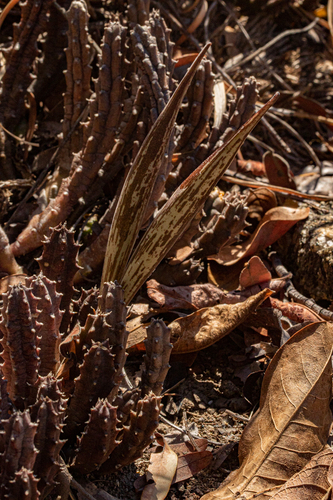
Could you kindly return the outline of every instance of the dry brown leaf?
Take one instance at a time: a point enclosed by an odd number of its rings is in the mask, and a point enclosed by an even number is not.
[[[178,458],[177,454],[173,451],[164,439],[162,435],[156,433],[156,439],[158,443],[162,448],[161,452],[151,454],[150,464],[146,475],[148,481],[152,480],[155,482],[146,484],[141,496],[141,500],[164,500],[168,493],[177,468]]]
[[[308,217],[310,209],[306,208],[294,209],[286,207],[277,207],[268,211],[263,218],[259,226],[249,239],[240,245],[225,247],[221,248],[220,252],[216,255],[208,258],[214,260],[219,263],[227,266],[231,266],[243,258],[258,253],[265,248],[271,245],[287,232],[291,227],[299,221]]]
[[[296,190],[296,186],[294,176],[290,168],[289,164],[284,158],[277,154],[267,151],[263,157],[266,173],[270,184],[271,184]]]
[[[331,372],[332,372],[331,360],[333,344],[333,327],[331,323],[322,322],[308,325],[293,336],[278,350],[267,369],[263,380],[259,410],[244,430],[239,445],[240,468],[229,476],[219,489],[204,496],[201,500],[221,500],[250,499],[263,500],[270,497],[292,476],[306,466],[310,459],[324,448],[328,437],[331,421],[330,403],[332,388]]]
[[[244,268],[240,274],[239,283],[240,287],[245,288],[267,281],[271,280],[272,276],[271,274],[262,261],[258,256],[254,256],[245,264]]]
[[[188,453],[179,457],[178,462],[176,473],[174,478],[172,484],[187,480],[202,470],[210,465],[213,459],[213,454],[209,451],[205,450],[196,452]]]
[[[222,300],[224,299],[225,294],[223,291],[211,284],[194,285],[184,286],[170,287],[159,283],[155,280],[152,279],[147,282],[147,291],[149,298],[155,301],[164,309],[186,309],[197,310],[201,308],[218,304]]]
[[[328,472],[333,460],[333,451],[329,446],[321,452],[313,457],[309,463],[298,473],[288,480],[285,484],[272,498],[272,500],[324,500],[325,497],[330,489],[330,486],[328,476]]]
[[[298,323],[302,323],[306,321],[311,322],[317,322],[323,320],[320,316],[306,306],[304,305],[292,302],[283,302],[277,299],[273,298],[269,298],[268,300],[273,308],[279,309],[283,314],[285,316],[293,321]]]
[[[233,304],[223,304],[201,309],[185,317],[177,319],[168,325],[171,330],[171,341],[174,345],[173,349],[173,353],[182,353],[195,352],[210,346],[228,334],[240,324],[246,320],[247,316],[257,308],[272,292],[266,289],[251,297],[241,303]]]

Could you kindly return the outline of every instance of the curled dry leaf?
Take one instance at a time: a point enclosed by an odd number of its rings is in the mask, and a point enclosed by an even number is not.
[[[165,499],[168,493],[177,468],[178,456],[170,447],[161,434],[157,434],[156,437],[158,444],[162,447],[162,451],[158,453],[152,453],[146,479],[155,481],[146,485],[141,496],[141,500],[161,500]]]
[[[272,500],[324,500],[330,488],[328,473],[333,460],[333,451],[329,446],[321,452],[313,457],[310,461],[300,472],[296,474],[285,483],[276,494],[273,495]]]
[[[296,186],[293,174],[288,163],[284,158],[277,154],[267,151],[263,157],[266,173],[270,184],[292,189],[296,190]]]
[[[241,259],[258,253],[265,248],[271,245],[281,237],[295,224],[299,221],[307,218],[310,212],[309,208],[294,209],[286,207],[277,207],[268,211],[263,218],[259,226],[249,239],[240,245],[226,247],[222,248],[218,254],[209,258],[223,265],[230,266],[236,263]]]
[[[257,308],[272,292],[266,289],[249,298],[245,302],[234,304],[224,304],[202,309],[192,314],[174,321],[168,325],[171,330],[171,340],[174,345],[173,353],[185,353],[198,351],[210,346],[228,334],[241,323],[245,321],[249,314]]]
[[[270,497],[290,478],[306,466],[310,459],[324,448],[327,440],[331,423],[330,403],[332,388],[331,376],[332,371],[331,360],[333,345],[333,324],[324,322],[308,325],[293,336],[278,350],[267,369],[263,380],[259,410],[244,430],[239,445],[240,468],[227,478],[219,489],[204,496],[201,500],[233,500],[237,498],[263,500]]]
[[[262,261],[258,256],[253,256],[245,265],[240,275],[239,282],[241,288],[246,288],[273,279],[271,274]]]
[[[268,300],[273,308],[278,309],[282,311],[283,315],[292,320],[298,323],[302,323],[306,321],[311,322],[317,322],[323,320],[320,316],[306,306],[301,304],[290,302],[283,302],[277,299],[273,298],[269,298]]]

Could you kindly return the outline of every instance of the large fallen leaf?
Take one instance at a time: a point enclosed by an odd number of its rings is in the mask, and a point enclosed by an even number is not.
[[[146,485],[142,493],[141,500],[164,500],[168,493],[177,468],[178,456],[169,446],[162,436],[158,434],[156,439],[158,443],[162,448],[160,452],[151,454],[150,464],[148,468],[147,477],[148,481],[152,480],[153,482]]]
[[[182,234],[232,161],[238,150],[242,145],[249,134],[258,123],[262,117],[275,102],[278,97],[278,93],[242,126],[228,142],[216,150],[180,185],[167,202],[160,210],[141,240],[130,259],[121,283],[124,289],[124,300],[128,303],[157,266],[167,254],[174,244]],[[110,258],[109,248],[107,252],[108,256],[107,273],[103,271],[103,279],[109,280],[111,275]],[[114,278],[119,279],[118,274]],[[114,251],[118,252],[116,246]]]
[[[285,484],[277,493],[273,495],[272,500],[323,500],[331,488],[328,479],[328,472],[333,460],[333,451],[329,446],[321,452],[313,457],[307,465],[298,473],[288,480]]]
[[[186,353],[198,351],[210,346],[231,332],[232,330],[245,321],[249,314],[255,310],[272,292],[266,289],[240,303],[234,304],[223,304],[201,309],[187,316],[178,319],[170,323],[168,326],[171,330],[171,341],[174,345],[172,353]]]
[[[201,308],[218,304],[224,298],[225,294],[222,290],[211,284],[206,284],[183,286],[170,287],[159,283],[155,280],[152,279],[147,282],[147,291],[149,298],[153,300],[163,308],[167,309],[191,309],[197,310]]]
[[[217,255],[209,257],[209,259],[215,260],[219,263],[230,267],[241,259],[258,253],[265,248],[271,245],[287,232],[291,227],[299,221],[308,217],[310,209],[306,208],[294,209],[286,207],[277,207],[268,211],[263,218],[259,226],[249,239],[240,245],[223,247]]]
[[[223,500],[250,499],[263,500],[270,497],[291,477],[305,467],[312,457],[323,449],[327,440],[331,423],[330,403],[332,388],[331,361],[333,342],[333,324],[324,322],[308,325],[290,338],[276,353],[266,371],[262,386],[259,410],[244,430],[239,445],[240,468],[229,476],[219,489],[204,496],[201,500]]]

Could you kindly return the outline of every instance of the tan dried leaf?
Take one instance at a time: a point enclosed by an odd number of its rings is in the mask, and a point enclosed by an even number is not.
[[[210,346],[228,334],[235,328],[246,320],[247,316],[257,308],[272,292],[266,289],[240,303],[234,304],[222,304],[211,307],[204,308],[189,315],[178,319],[168,325],[171,330],[171,340],[174,345],[173,349],[173,353],[185,353],[198,351]]]
[[[288,480],[285,484],[272,498],[272,500],[324,500],[325,497],[330,487],[328,476],[328,472],[333,460],[333,451],[329,446],[321,452],[313,457],[309,463],[298,473]]]
[[[152,453],[146,479],[155,481],[146,485],[142,493],[141,500],[164,500],[168,494],[172,481],[177,469],[178,457],[176,453],[172,450],[164,439],[162,435],[158,434],[156,438],[159,445],[162,446],[162,451],[157,453]]]
[[[332,390],[331,371],[331,360],[333,345],[333,324],[324,322],[308,325],[294,335],[277,351],[266,372],[263,382],[259,410],[247,426],[240,440],[239,449],[240,468],[228,477],[219,489],[204,496],[201,500],[222,500],[249,499],[264,500],[271,497],[284,483],[307,464],[311,458],[322,450],[326,443],[331,423],[330,399]]]

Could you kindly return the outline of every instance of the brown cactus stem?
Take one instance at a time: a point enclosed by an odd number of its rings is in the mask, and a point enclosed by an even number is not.
[[[149,17],[149,22],[144,26],[136,25],[131,35],[137,62],[140,69],[140,78],[149,97],[148,108],[150,112],[151,123],[155,123],[158,117],[170,99],[171,91],[174,86],[171,76],[174,68],[174,62],[172,58],[173,43],[170,42],[170,31],[166,26],[163,20],[156,11]],[[172,168],[172,164],[171,160],[174,147],[173,136],[173,132],[166,147],[165,155],[161,160],[158,174],[141,224],[144,226],[151,216],[156,208],[158,200],[163,192],[166,179]]]
[[[3,349],[2,354],[3,361],[2,369],[4,376],[8,382],[8,392],[16,407],[23,409],[27,397],[29,396],[30,388],[34,386],[38,376],[38,369],[40,362],[38,354],[38,335],[41,325],[36,319],[39,315],[38,304],[39,300],[32,294],[32,290],[22,285],[13,285],[3,297],[2,320],[0,324],[0,328],[2,335],[1,344]]]
[[[98,299],[98,307],[97,314],[93,315],[88,315],[86,323],[80,333],[80,339],[76,346],[76,354],[79,360],[82,359],[84,348],[89,349],[93,342],[101,342],[108,340],[110,346],[111,352],[114,357],[114,366],[115,372],[113,378],[114,386],[112,392],[113,396],[117,394],[118,387],[123,378],[123,368],[127,357],[126,348],[128,333],[126,329],[126,307],[123,298],[123,291],[121,287],[118,283],[105,283],[101,294]],[[111,394],[108,399],[112,401]]]
[[[75,379],[75,383],[74,392],[70,402],[64,431],[65,437],[73,441],[76,435],[80,434],[83,430],[84,426],[88,420],[91,408],[96,404],[99,398],[106,398],[110,393],[114,386],[114,377],[115,373],[114,362],[114,357],[111,353],[108,341],[102,343],[98,342],[93,344],[85,355],[84,360],[80,368],[80,376]]]
[[[130,419],[131,411],[135,411],[138,402],[140,398],[140,394],[141,392],[139,388],[134,388],[128,390],[122,394],[117,396],[112,403],[117,407],[117,417],[120,425],[123,426],[128,425]]]
[[[51,373],[55,374],[58,368],[60,361],[60,357],[59,346],[61,337],[59,330],[63,315],[60,307],[62,296],[56,290],[56,282],[50,280],[42,275],[31,277],[26,279],[26,285],[32,288],[33,295],[41,300],[38,305],[40,312],[38,318],[38,322],[42,324],[38,334],[39,338],[38,344],[39,348],[40,365],[38,370],[39,376],[45,376]]]
[[[59,414],[61,414],[66,410],[67,400],[62,390],[62,382],[56,379],[54,375],[50,374],[45,377],[40,377],[38,381],[38,388],[37,392],[36,403],[30,408],[31,418],[35,423],[37,420],[37,415],[39,407],[40,402],[47,398],[51,400],[55,406],[55,411]]]
[[[54,482],[54,478],[59,470],[59,462],[58,464],[59,453],[66,441],[60,439],[60,435],[62,427],[62,423],[64,418],[64,412],[58,412],[58,402],[53,402],[50,398],[46,397],[38,401],[37,421],[38,425],[37,431],[35,437],[34,444],[39,452],[36,458],[33,470],[35,477],[39,478],[38,487],[39,492],[42,494],[46,486],[51,486]]]
[[[136,24],[144,25],[149,18],[150,0],[129,0],[128,3],[127,14],[130,22]]]
[[[82,436],[78,441],[78,447],[73,467],[73,470],[77,471],[83,474],[87,474],[98,468],[101,464],[105,462],[113,450],[120,443],[115,440],[119,433],[117,415],[117,409],[110,404],[107,400],[99,400],[95,406],[91,411],[90,418]]]
[[[92,313],[97,309],[99,290],[95,287],[87,291],[82,288],[80,298],[76,301],[72,301],[73,307],[73,313],[71,321],[70,330],[74,328],[77,323],[82,327],[85,325],[88,315],[94,314]]]
[[[60,328],[61,333],[66,332],[71,320],[71,316],[70,305],[74,290],[73,284],[74,276],[79,268],[77,264],[77,255],[79,247],[74,240],[74,231],[68,230],[65,226],[61,225],[52,229],[50,237],[43,243],[43,254],[37,259],[41,270],[48,279],[56,282],[56,291],[62,295],[60,307],[64,312]]]
[[[195,149],[202,141],[205,137],[206,131],[213,107],[213,99],[214,77],[212,73],[212,65],[211,61],[207,60],[202,62],[198,69],[187,94],[187,104],[184,108],[184,127],[179,138],[178,137],[176,151],[180,151],[184,148],[189,149]]]
[[[116,144],[116,131],[122,117],[122,102],[124,86],[123,81],[127,68],[125,60],[125,45],[127,29],[117,20],[105,27],[100,66],[99,77],[96,83],[96,98],[91,104],[91,119],[87,127],[87,140],[84,148],[79,154],[74,156],[69,177],[63,180],[58,195],[51,201],[43,212],[34,216],[29,223],[27,227],[18,237],[12,246],[14,255],[22,255],[40,246],[44,237],[49,235],[50,228],[62,222],[68,217],[76,203],[80,200],[84,203],[84,198],[102,166],[105,156]]]
[[[116,282],[114,283],[110,282],[108,283],[104,283],[102,293],[99,297],[99,310],[105,314],[105,318],[110,330],[108,333],[108,337],[113,354],[115,354],[115,367],[117,370],[122,369],[125,363],[126,356],[125,352],[128,335],[126,328],[126,305],[124,301],[124,295],[122,287]]]
[[[37,102],[44,102],[48,103],[48,97],[52,98],[54,94],[60,87],[63,88],[62,82],[65,83],[63,73],[66,68],[66,58],[64,52],[67,45],[67,38],[66,33],[68,26],[67,20],[61,11],[53,4],[51,4],[49,21],[45,38],[42,42],[42,57],[37,59],[36,70],[38,77],[33,82],[30,88],[36,98]],[[63,8],[68,9],[71,0],[57,0],[57,4]]]
[[[67,62],[67,68],[65,72],[66,82],[66,91],[64,95],[64,105],[63,138],[65,139],[83,111],[91,94],[90,81],[91,76],[90,55],[90,46],[88,36],[88,22],[89,16],[87,6],[84,0],[74,0],[71,4],[67,14],[68,24],[68,47],[65,49]],[[52,178],[52,184],[56,181],[60,184],[62,178],[68,176],[72,160],[73,153],[77,153],[81,150],[83,143],[83,135],[82,127],[78,127],[73,133],[62,149],[58,161],[59,166],[58,179]]]
[[[147,338],[145,341],[146,353],[144,357],[144,364],[142,372],[141,386],[142,390],[142,398],[151,391],[158,396],[161,394],[165,378],[170,367],[169,361],[172,349],[172,345],[170,342],[170,330],[162,320],[153,320],[147,330]]]
[[[15,274],[22,273],[22,267],[18,265],[12,252],[9,241],[4,230],[0,227],[0,270],[8,273],[9,274]]]
[[[9,396],[7,390],[7,380],[5,380],[2,373],[0,373],[1,376],[0,381],[0,428],[2,428],[1,422],[8,419],[12,413],[13,406],[9,398]],[[4,450],[0,448],[0,453],[3,453]],[[0,442],[1,444],[1,440],[0,438]]]
[[[231,103],[228,113],[223,116],[222,122],[220,128],[220,138],[213,146],[213,150],[215,150],[223,144],[230,140],[237,131],[255,112],[255,104],[258,96],[257,83],[255,77],[245,78],[242,86],[237,87],[237,94],[235,98]]]
[[[248,207],[246,203],[247,199],[246,195],[227,193],[222,199],[223,203],[220,207],[220,213],[213,213],[208,220],[203,223],[202,234],[193,241],[193,254],[196,258],[201,257],[207,257],[216,254],[222,246],[230,245],[235,242],[237,237],[248,225],[245,219],[248,213]],[[218,210],[213,208],[213,212]]]
[[[0,112],[4,126],[13,130],[20,120],[24,112],[24,101],[25,93],[33,79],[30,73],[34,61],[38,53],[37,44],[37,40],[40,34],[46,31],[49,10],[53,0],[26,0],[22,7],[20,24],[14,25],[13,43],[10,48],[4,50],[4,54],[6,61],[6,70],[2,80]]]
[[[138,402],[136,412],[131,412],[130,421],[129,426],[124,428],[122,441],[115,449],[108,460],[98,469],[98,474],[108,474],[118,470],[124,466],[129,464],[141,456],[144,450],[154,439],[154,433],[157,428],[160,410],[161,406],[160,402],[161,398],[150,394]]]
[[[0,458],[0,497],[5,498],[12,488],[16,473],[23,467],[29,470],[33,468],[37,454],[37,450],[34,445],[34,439],[37,429],[37,424],[32,423],[27,409],[23,412],[16,412],[7,420],[2,422],[4,429],[0,434],[1,447],[4,451]]]
[[[19,471],[15,473],[15,476],[13,480],[9,482],[8,486],[8,490],[6,494],[6,499],[11,500],[23,499],[26,500],[39,500],[40,496],[39,491],[37,487],[38,481],[34,475],[32,471],[28,470],[23,466]]]

